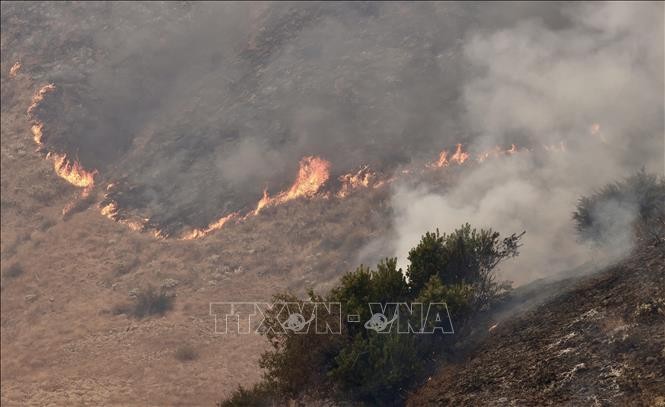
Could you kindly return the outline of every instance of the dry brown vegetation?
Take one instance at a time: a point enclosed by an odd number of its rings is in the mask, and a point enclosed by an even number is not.
[[[232,392],[239,385],[250,385],[260,378],[256,360],[267,345],[260,336],[214,335],[209,306],[210,301],[241,300],[267,301],[276,290],[300,292],[311,286],[324,291],[341,273],[353,269],[357,249],[387,227],[381,205],[388,191],[354,195],[343,201],[315,200],[266,209],[261,215],[198,241],[158,240],[149,235],[137,233],[100,215],[96,205],[91,205],[63,220],[61,210],[81,193],[54,175],[52,165],[35,152],[25,115],[32,93],[40,84],[29,75],[38,67],[35,57],[23,58],[23,72],[13,79],[6,75],[16,51],[5,52],[7,38],[3,35],[1,144],[2,196],[1,252],[3,268],[2,287],[1,375],[3,405],[52,404],[186,404],[209,405]],[[115,305],[131,303],[130,291],[150,285],[158,287],[167,279],[178,281],[171,291],[177,296],[172,310],[161,316],[136,319],[129,313],[113,313]],[[185,365],[174,356],[174,347],[186,342],[199,356]],[[18,278],[5,278],[4,267],[18,262],[23,271]]]

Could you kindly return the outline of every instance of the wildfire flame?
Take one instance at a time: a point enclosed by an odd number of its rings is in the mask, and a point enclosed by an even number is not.
[[[448,150],[444,150],[440,152],[439,157],[437,161],[431,165],[431,167],[440,168],[446,167],[449,163],[447,158],[448,154]]]
[[[462,165],[470,156],[468,153],[463,151],[462,146],[461,144],[457,144],[455,153],[452,155],[450,160],[451,162],[455,162],[460,165]]]
[[[463,150],[462,144],[457,144],[455,152],[448,159],[449,153],[447,150],[444,150],[439,153],[439,157],[437,161],[426,166],[432,168],[443,168],[448,166],[452,162],[461,165],[470,158],[470,154]]]
[[[42,122],[38,122],[34,124],[33,124],[31,128],[31,131],[33,135],[33,139],[36,144],[41,146],[42,144],[43,146],[43,124]]]
[[[57,175],[76,187],[83,188],[81,198],[87,198],[94,186],[94,177],[98,171],[86,171],[77,160],[72,160],[65,154],[61,154],[49,152],[45,158],[53,160],[54,171]],[[36,109],[48,93],[53,92],[56,88],[53,82],[43,86],[33,95],[31,104],[27,110],[27,114],[31,117]],[[38,120],[34,120],[31,129],[34,142],[39,146],[44,146],[44,123]],[[79,204],[75,202],[70,202],[63,210],[63,215],[70,213]],[[10,74],[18,72],[21,66],[19,61],[12,66]]]
[[[50,155],[53,159],[54,169],[57,175],[64,179],[72,185],[82,188],[91,188],[94,184],[94,177],[97,171],[86,171],[77,161],[73,161],[68,158],[66,154],[61,154],[51,153]]]
[[[112,202],[102,207],[101,212],[102,215],[107,217],[113,220],[115,220],[116,215],[117,217],[118,209],[116,202]]]
[[[32,114],[39,104],[43,101],[45,96],[49,93],[55,91],[56,87],[53,83],[51,83],[41,87],[33,96],[31,105],[28,107],[27,112],[28,115],[32,115]]]
[[[296,180],[289,190],[282,192],[271,198],[266,189],[254,212],[256,216],[264,207],[280,204],[302,197],[310,198],[316,194],[329,178],[330,162],[321,158],[314,156],[308,156],[301,159],[298,175]]]
[[[9,71],[9,74],[11,78],[16,77],[22,66],[20,62],[21,61],[16,61],[12,66]]]
[[[439,157],[436,161],[425,166],[428,168],[441,168],[446,167],[451,163],[455,163],[459,165],[462,165],[472,157],[468,152],[464,151],[461,144],[457,144],[454,154],[448,158],[449,154],[448,150],[444,150],[440,152]],[[513,143],[510,148],[505,150],[498,146],[488,150],[478,153],[475,157],[476,162],[481,163],[490,158],[495,158],[504,155],[512,155],[524,150],[519,148]]]
[[[369,187],[371,183],[373,183],[376,177],[375,173],[371,171],[367,165],[360,167],[360,169],[354,173],[350,173],[340,176],[339,179],[341,186],[340,191],[336,194],[339,198],[343,198],[347,196],[354,190],[361,187],[365,188]]]
[[[234,212],[219,219],[205,228],[201,229],[195,229],[181,237],[182,240],[191,240],[204,237],[213,232],[220,229],[228,222],[233,219],[238,217],[238,213]]]

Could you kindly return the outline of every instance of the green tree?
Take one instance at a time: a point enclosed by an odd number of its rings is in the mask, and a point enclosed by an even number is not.
[[[496,283],[493,271],[502,260],[519,255],[520,240],[525,233],[511,235],[501,240],[500,234],[490,229],[474,229],[467,223],[450,234],[430,233],[425,234],[418,245],[409,252],[408,258],[410,263],[407,269],[407,275],[411,292],[417,296],[434,275],[445,285],[468,284],[474,285],[475,301],[479,306],[485,306],[501,289]]]

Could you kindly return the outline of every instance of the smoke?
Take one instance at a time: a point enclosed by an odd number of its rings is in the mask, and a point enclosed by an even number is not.
[[[437,226],[435,221],[420,225],[419,215],[430,208],[437,213],[457,208],[457,223],[482,220],[501,230],[526,229],[530,247],[524,247],[523,260],[564,236],[576,195],[612,177],[643,165],[662,169],[663,4],[463,3],[327,3],[141,3],[111,2],[103,3],[42,3],[27,8],[15,3],[3,3],[3,34],[17,31],[4,48],[31,54],[25,69],[42,82],[56,82],[57,89],[39,108],[49,147],[79,157],[85,168],[97,168],[105,182],[116,182],[118,206],[173,232],[190,227],[200,228],[230,212],[252,208],[267,187],[272,195],[291,184],[302,156],[318,155],[332,163],[333,178],[365,164],[388,175],[405,165],[420,165],[435,158],[438,151],[460,142],[470,151],[514,143],[530,149],[564,141],[568,148],[567,158],[535,157],[487,164],[462,176],[460,187],[442,195],[425,187],[395,189],[397,253],[401,258],[415,235]],[[538,237],[538,214],[526,204],[542,208],[549,226]],[[512,216],[517,219],[510,223],[495,219]],[[3,52],[3,60],[22,56]],[[405,230],[409,224],[418,225],[419,230]],[[522,207],[521,215],[510,209]]]
[[[422,186],[399,185],[394,191],[395,229],[394,253],[403,260],[425,230],[450,231],[466,221],[480,227],[491,227],[504,233],[527,231],[520,257],[504,265],[503,277],[521,283],[594,260],[600,264],[614,260],[627,253],[633,245],[632,225],[638,210],[609,202],[599,215],[611,231],[610,247],[599,251],[576,241],[571,216],[578,198],[610,182],[644,168],[661,174],[663,170],[664,135],[663,46],[663,4],[594,3],[561,5],[561,13],[569,18],[563,28],[548,26],[538,19],[522,18],[499,30],[468,33],[462,48],[468,69],[477,73],[463,81],[462,90],[466,126],[475,136],[471,146],[479,148],[529,140],[531,145],[565,143],[566,152],[546,154],[522,153],[508,159],[491,160],[472,170],[460,174],[455,186],[443,192]]]

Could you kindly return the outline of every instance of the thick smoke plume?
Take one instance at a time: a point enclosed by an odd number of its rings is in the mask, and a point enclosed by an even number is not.
[[[637,209],[608,203],[602,216],[613,226],[609,250],[595,250],[576,241],[571,215],[578,198],[610,182],[631,174],[642,167],[658,174],[663,174],[664,145],[663,36],[663,4],[593,4],[562,4],[560,12],[566,18],[560,26],[552,26],[533,18],[518,18],[506,28],[467,33],[461,50],[468,70],[476,72],[461,84],[461,102],[464,107],[466,128],[475,135],[472,144],[481,147],[530,140],[532,144],[557,145],[566,150],[549,154],[523,153],[506,160],[494,160],[461,175],[455,186],[442,193],[423,187],[400,186],[396,188],[393,199],[396,231],[395,254],[403,259],[425,229],[451,230],[464,222],[509,233],[527,230],[522,255],[506,267],[504,277],[520,282],[574,267],[591,260],[602,263],[613,260],[629,251],[633,244],[632,225]]]
[[[226,214],[253,209],[266,187],[272,196],[290,186],[302,157],[314,155],[331,161],[331,179],[364,165],[388,175],[404,166],[416,167],[436,159],[438,152],[461,142],[470,153],[513,144],[535,151],[511,160],[494,160],[460,175],[459,186],[441,193],[422,185],[416,188],[403,185],[395,189],[395,253],[401,257],[423,231],[439,226],[443,231],[468,220],[508,232],[526,228],[528,239],[521,258],[525,275],[539,275],[545,263],[570,256],[570,264],[583,257],[571,239],[570,215],[577,195],[640,166],[663,171],[663,4],[446,3],[108,3],[3,3],[3,31],[31,22],[30,33],[4,48],[20,51],[3,55],[3,66],[22,59],[25,70],[39,82],[56,84],[57,90],[47,96],[35,115],[44,122],[44,142],[53,149],[79,158],[84,167],[97,169],[103,181],[115,184],[114,198],[119,208],[151,220],[167,233],[205,227]],[[567,151],[548,155],[536,151],[563,143]],[[29,55],[34,48],[48,49],[48,55]]]

